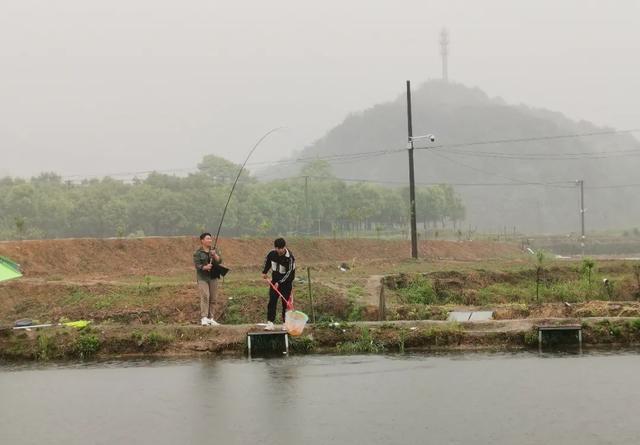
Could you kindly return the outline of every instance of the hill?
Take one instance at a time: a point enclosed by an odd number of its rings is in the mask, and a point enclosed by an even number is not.
[[[467,210],[467,225],[486,231],[516,230],[554,233],[579,231],[579,190],[575,180],[584,180],[588,230],[637,226],[640,215],[640,207],[636,204],[634,187],[615,187],[635,182],[639,163],[640,144],[630,133],[618,133],[585,121],[576,122],[557,112],[520,105],[510,105],[500,98],[491,98],[479,89],[440,81],[430,81],[414,89],[412,94],[414,135],[433,133],[438,137],[434,149],[416,151],[416,182],[453,184],[462,197]],[[302,151],[301,157],[321,157],[387,150],[395,150],[405,148],[407,131],[405,95],[394,100],[351,115],[316,142]],[[333,160],[332,165],[337,177],[386,182],[405,182],[408,176],[407,157],[404,151]],[[505,139],[514,141],[506,143],[483,143]],[[583,135],[574,137],[557,137],[565,135]],[[416,147],[425,147],[424,143],[416,143]]]

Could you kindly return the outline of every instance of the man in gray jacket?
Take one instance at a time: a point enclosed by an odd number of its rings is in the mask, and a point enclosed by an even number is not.
[[[220,273],[216,273],[217,267],[221,264],[222,260],[220,256],[212,247],[212,237],[210,233],[206,232],[200,235],[201,246],[193,255],[193,259],[196,270],[197,285],[200,299],[201,325],[206,326],[218,326],[219,324],[213,319],[213,308],[217,292],[218,281],[220,277]]]

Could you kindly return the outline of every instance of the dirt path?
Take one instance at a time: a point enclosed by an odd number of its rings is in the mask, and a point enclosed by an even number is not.
[[[365,282],[362,296],[359,299],[358,303],[368,306],[378,306],[379,302],[379,297],[381,285],[381,280],[385,275],[374,274],[367,277]],[[335,291],[346,298],[347,292],[346,285],[338,285],[330,281],[324,281],[323,285]]]
[[[378,305],[379,303],[381,285],[381,280],[383,277],[383,275],[371,275],[367,280],[365,287],[364,299],[364,303],[371,305]]]

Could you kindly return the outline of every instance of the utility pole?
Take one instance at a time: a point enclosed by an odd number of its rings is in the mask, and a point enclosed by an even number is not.
[[[442,59],[442,80],[446,82],[448,81],[448,54],[449,36],[447,28],[442,28],[440,36],[440,52]]]
[[[585,218],[584,195],[584,180],[577,180],[576,183],[580,189],[580,210],[581,232],[581,245],[583,252],[584,256],[584,250],[586,237],[585,232]]]
[[[305,182],[305,190],[304,188],[305,196],[305,234],[308,235],[310,231],[310,216],[309,211],[308,190],[308,181],[309,177],[308,176],[304,176]]]
[[[579,182],[580,188],[580,203],[581,225],[581,237],[583,241],[585,238],[585,218],[584,197],[584,180],[580,180]]]
[[[412,258],[417,259],[418,257],[417,229],[416,216],[415,191],[414,158],[414,150],[412,130],[412,114],[410,81],[406,80],[407,100],[408,132],[408,144],[409,166],[410,198],[410,215],[411,237],[411,252]]]

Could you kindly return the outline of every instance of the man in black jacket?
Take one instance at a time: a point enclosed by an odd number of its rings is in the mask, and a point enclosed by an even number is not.
[[[262,273],[263,279],[268,279],[267,272],[271,269],[271,282],[278,291],[289,301],[291,296],[293,281],[295,277],[295,259],[290,250],[286,247],[286,243],[283,238],[279,238],[274,241],[274,249],[269,252],[266,257],[264,267]],[[270,287],[269,294],[269,301],[267,309],[267,324],[264,330],[273,330],[276,316],[277,303],[280,298],[274,289]],[[285,317],[286,305],[282,301],[282,319],[284,324]]]

